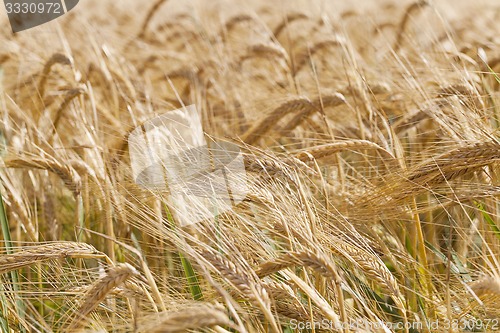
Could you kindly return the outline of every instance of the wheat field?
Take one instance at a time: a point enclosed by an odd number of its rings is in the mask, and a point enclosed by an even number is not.
[[[56,21],[13,35],[4,14],[0,18],[0,332],[285,332],[500,332],[500,139],[500,5],[495,1],[300,1],[185,1],[175,0],[135,1],[87,0]],[[133,175],[129,138],[132,132],[153,118],[195,104],[205,137],[237,146],[246,174],[237,180],[245,189],[245,198],[224,211],[200,220],[194,208],[176,204],[177,190],[142,187]]]

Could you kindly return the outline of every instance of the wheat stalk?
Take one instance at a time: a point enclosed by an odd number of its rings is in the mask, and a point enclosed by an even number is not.
[[[159,9],[162,5],[168,1],[169,0],[157,0],[148,12],[143,22],[139,31],[139,33],[137,36],[138,39],[143,39],[146,35],[148,27],[154,16],[154,15],[158,13]]]
[[[397,51],[400,49],[402,43],[405,30],[411,16],[412,15],[420,10],[424,7],[429,5],[429,4],[427,0],[420,0],[415,2],[408,6],[402,19],[399,25],[397,34],[396,41],[393,47],[394,50]]]
[[[307,63],[307,61],[311,59],[315,54],[324,49],[331,47],[336,47],[343,46],[342,42],[336,39],[332,39],[328,40],[322,41],[316,43],[310,47],[305,51],[297,56],[293,73],[294,77]]]
[[[335,107],[346,103],[345,97],[339,93],[329,94],[323,95],[319,97],[312,102],[314,108],[308,108],[300,112],[285,125],[279,130],[283,136],[292,131],[311,116],[313,112],[319,110],[324,109],[328,107]]]
[[[360,248],[340,240],[336,240],[332,248],[335,252],[348,259],[353,264],[360,268],[366,275],[369,279],[375,281],[393,296],[399,299],[401,295],[399,289],[397,280],[395,278],[384,263],[376,256]]]
[[[225,29],[228,33],[229,32],[238,24],[245,22],[252,21],[254,20],[254,17],[248,14],[241,14],[234,16],[227,20],[225,24],[224,23]]]
[[[234,286],[252,303],[257,307],[260,308],[266,319],[274,330],[279,331],[278,325],[271,311],[271,301],[268,292],[261,282],[256,277],[253,272],[247,273],[238,265],[218,255],[206,251],[202,253],[203,257],[207,260],[217,269],[217,273],[224,277],[226,280]]]
[[[253,143],[269,131],[274,124],[283,117],[286,113],[293,112],[298,112],[302,111],[307,108],[312,108],[314,107],[309,99],[305,97],[298,97],[289,100],[283,103],[272,111],[271,113],[255,124],[242,135],[241,139],[245,142],[249,144]]]
[[[262,263],[256,272],[257,276],[261,278],[295,265],[300,265],[311,268],[325,277],[334,278],[338,278],[338,274],[334,265],[326,256],[320,253],[314,253],[310,251],[302,251],[300,252],[288,252],[273,260]]]
[[[38,93],[42,100],[45,93],[45,88],[47,79],[50,72],[52,68],[55,64],[67,65],[71,65],[72,64],[70,59],[66,56],[60,53],[54,53],[45,64],[40,76],[40,80],[38,84]]]
[[[67,332],[72,332],[76,331],[83,326],[88,319],[87,316],[95,309],[99,306],[99,305],[113,289],[121,285],[130,278],[139,274],[133,266],[126,264],[118,264],[117,266],[109,268],[105,275],[95,282],[82,297],[82,301],[74,313],[74,318],[69,318],[63,326]]]
[[[238,266],[232,262],[218,255],[215,255],[209,252],[204,252],[203,257],[209,261],[217,270],[219,274],[225,278],[229,282],[249,300],[257,304],[260,298],[268,308],[270,306],[270,302],[268,294],[264,287],[259,283],[251,280],[249,274],[245,272]]]
[[[274,301],[274,305],[276,310],[280,315],[297,320],[306,321],[310,319],[310,315],[300,300],[295,294],[293,290],[289,285],[270,280],[265,282],[264,281],[264,285],[269,292],[271,297]]]
[[[274,60],[276,59],[283,60],[287,63],[289,62],[288,55],[286,51],[280,45],[268,43],[261,43],[253,45],[248,48],[248,52],[237,60],[237,67],[241,68],[242,63],[247,60],[252,58],[259,57],[266,58],[270,60]]]
[[[234,324],[229,318],[224,307],[219,304],[196,304],[198,305],[188,307],[179,311],[171,312],[166,312],[160,313],[151,318],[152,323],[146,323],[139,328],[138,332],[151,333],[178,333],[185,332],[189,330],[194,330],[198,331],[216,326],[225,326],[234,328]]]
[[[346,140],[314,147],[302,152],[298,153],[295,157],[300,160],[305,162],[314,159],[318,159],[329,156],[342,151],[347,150],[376,149],[392,159],[394,159],[393,155],[385,149],[373,142],[366,140]]]
[[[471,290],[480,298],[490,295],[500,296],[500,279],[496,277],[490,276],[486,276],[481,279],[475,282],[470,285]]]
[[[274,28],[273,33],[274,37],[279,37],[279,36],[285,27],[286,27],[291,23],[295,21],[303,19],[307,19],[309,18],[306,14],[299,12],[295,13],[287,14],[285,18]]]
[[[487,275],[474,282],[470,283],[468,286],[469,290],[474,294],[474,299],[462,312],[458,318],[462,318],[468,313],[478,307],[478,304],[482,308],[486,310],[487,314],[492,316],[493,318],[498,317],[498,306],[500,303],[500,280],[497,276],[493,276]]]
[[[25,248],[13,254],[3,255],[0,256],[0,274],[2,274],[41,262],[54,259],[75,258],[95,258],[104,257],[105,255],[97,250],[92,246],[86,243],[66,242],[58,242],[41,245],[34,247]]]
[[[57,175],[64,183],[68,189],[72,191],[75,196],[79,195],[81,188],[81,178],[79,174],[71,167],[67,165],[64,165],[55,160],[43,158],[33,158],[29,159],[15,158],[8,158],[3,161],[6,168],[33,168],[38,169],[47,170]]]
[[[63,101],[62,101],[60,105],[55,112],[54,119],[53,117],[52,124],[52,129],[51,134],[55,133],[56,130],[59,122],[65,110],[75,98],[79,96],[84,93],[84,90],[80,88],[74,88],[76,89],[71,89],[65,92],[65,96]]]
[[[442,154],[428,161],[425,161],[407,176],[407,180],[414,184],[436,184],[446,180],[448,181],[485,166],[495,161],[500,159],[500,143],[488,141],[486,142],[479,142],[456,148]]]

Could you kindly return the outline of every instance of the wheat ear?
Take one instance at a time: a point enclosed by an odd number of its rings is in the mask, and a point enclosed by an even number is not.
[[[403,40],[403,36],[408,22],[411,15],[418,11],[429,4],[428,1],[424,0],[419,0],[409,5],[399,25],[396,41],[393,48],[397,52],[400,48]]]
[[[84,90],[80,88],[74,88],[76,89],[71,89],[67,91],[66,91],[64,99],[56,111],[52,122],[53,126],[52,130],[52,134],[54,133],[63,114],[66,109],[75,98],[80,95],[84,93]]]
[[[287,284],[274,281],[267,281],[263,283],[269,292],[271,296],[274,301],[275,308],[277,312],[281,315],[285,317],[304,321],[311,319],[309,314],[300,300],[295,294],[292,288]]]
[[[477,142],[466,146],[455,148],[450,151],[433,158],[432,160],[426,161],[419,166],[407,176],[408,181],[418,184],[427,184],[431,183],[436,184],[441,182],[445,179],[448,181],[472,171],[485,166],[492,162],[500,159],[500,144],[496,142]]]
[[[4,162],[5,167],[10,168],[33,168],[38,169],[47,170],[57,175],[64,183],[68,189],[72,191],[75,197],[80,194],[81,188],[81,178],[79,174],[71,167],[67,165],[62,164],[57,161],[40,158],[25,159],[17,158],[12,158],[8,159],[5,159]]]
[[[326,259],[324,255],[314,253],[310,251],[302,251],[300,252],[292,252],[286,253],[275,259],[261,264],[256,272],[258,277],[262,278],[283,269],[296,265],[300,265],[309,267],[326,277],[334,277],[337,275],[336,270],[330,260]]]
[[[210,304],[201,304],[195,306],[189,307],[180,311],[174,312],[168,312],[160,313],[154,317],[154,323],[145,324],[143,327],[139,328],[139,332],[150,333],[178,333],[185,332],[189,330],[194,330],[198,331],[216,326],[234,327],[234,325],[227,315],[227,312],[223,306],[219,304],[214,305]]]
[[[124,263],[110,268],[107,273],[91,286],[87,292],[83,295],[83,299],[80,306],[78,308],[74,313],[75,317],[70,320],[68,324],[63,325],[66,332],[72,332],[76,331],[84,325],[87,320],[87,315],[91,313],[105,298],[114,288],[119,286],[133,276],[138,275],[137,269],[128,264]]]
[[[308,60],[312,58],[315,54],[324,49],[330,47],[334,46],[336,47],[344,45],[341,41],[334,39],[330,39],[332,40],[321,41],[315,44],[299,55],[298,55],[293,72],[294,77],[306,64]]]
[[[273,328],[277,331],[279,331],[279,329],[275,319],[271,311],[271,301],[268,292],[261,282],[256,278],[254,274],[244,272],[242,268],[219,255],[208,252],[203,252],[202,256],[216,268],[218,273],[234,286],[256,307],[260,308],[265,317]],[[251,278],[253,274],[255,278]]]
[[[209,252],[204,252],[203,257],[209,261],[218,271],[220,275],[224,277],[228,281],[250,301],[255,304],[258,298],[262,299],[267,306],[270,306],[270,302],[268,294],[264,287],[258,283],[251,281],[248,273],[245,273],[240,267],[228,260],[218,255],[213,254]]]
[[[105,255],[90,245],[85,243],[67,242],[57,242],[26,248],[13,254],[4,255],[0,256],[0,275],[10,271],[31,265],[35,263],[41,262],[53,259],[61,259],[69,257],[76,258],[93,258],[102,257]]]
[[[352,263],[360,268],[366,275],[370,279],[376,282],[390,292],[392,296],[399,298],[401,294],[398,287],[398,283],[394,276],[380,259],[374,255],[358,247],[352,245],[338,239],[334,244],[333,250],[340,255],[348,259]]]
[[[245,22],[252,21],[256,19],[250,15],[246,14],[241,14],[235,16],[231,18],[227,21],[226,22],[224,26],[226,32],[230,32],[234,27],[240,23]],[[224,32],[219,35],[224,36]]]
[[[58,64],[67,65],[71,65],[71,60],[67,57],[64,55],[60,53],[56,53],[51,56],[51,57],[45,64],[41,74],[40,80],[38,84],[38,94],[42,99],[45,93],[45,87],[47,79],[53,65]]]
[[[247,143],[251,144],[268,132],[275,123],[283,117],[286,113],[291,112],[298,112],[303,110],[307,108],[312,108],[314,107],[309,99],[305,97],[296,97],[281,104],[268,115],[260,121],[255,124],[242,135],[242,140]]]
[[[281,135],[285,135],[293,130],[310,117],[314,112],[314,111],[324,109],[328,107],[335,107],[346,103],[345,97],[339,93],[334,93],[333,94],[329,94],[316,98],[313,102],[312,101],[314,108],[307,108],[295,115],[280,131]]]
[[[302,19],[307,19],[309,18],[306,14],[302,13],[291,13],[286,16],[278,25],[273,31],[274,37],[278,37],[284,28],[288,25],[294,21]]]
[[[162,5],[168,1],[169,0],[157,0],[148,12],[141,27],[140,31],[137,38],[141,39],[145,37],[147,30],[148,27],[153,17],[158,11],[158,10]]]
[[[389,152],[377,144],[373,142],[366,140],[346,140],[323,145],[314,147],[302,152],[298,153],[295,157],[302,161],[308,161],[312,159],[318,159],[346,150],[374,149],[384,153],[384,155],[394,159],[394,156]]]
[[[259,277],[263,277],[283,269],[296,265],[301,265],[312,269],[321,275],[332,280],[334,284],[340,313],[341,320],[346,323],[347,319],[347,316],[345,308],[343,292],[341,286],[342,280],[333,261],[332,261],[324,254],[320,252],[313,252],[309,250],[298,252],[289,252],[274,260],[262,264],[256,272]],[[329,312],[327,307],[321,307],[322,302],[317,303],[328,316]],[[306,286],[301,286],[302,288]]]
[[[462,312],[459,317],[461,318],[478,306],[478,303],[489,312],[492,312],[492,314],[498,316],[498,310],[500,303],[500,278],[497,276],[488,276],[483,277],[477,281],[473,282],[468,286],[474,294],[475,298]]]

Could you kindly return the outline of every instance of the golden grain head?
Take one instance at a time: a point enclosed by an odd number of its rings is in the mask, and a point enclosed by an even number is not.
[[[499,10],[496,0],[389,1],[363,0],[343,2],[297,0],[292,2],[169,0],[144,1],[85,1],[53,22],[12,34],[5,16],[0,59],[0,332],[248,332],[351,331],[341,324],[357,323],[359,332],[395,332],[446,331],[445,322],[485,323],[498,318],[500,265],[499,154],[500,101]],[[229,141],[231,149],[208,149],[208,142]],[[320,322],[336,327],[310,327]],[[484,326],[470,331],[492,331]]]

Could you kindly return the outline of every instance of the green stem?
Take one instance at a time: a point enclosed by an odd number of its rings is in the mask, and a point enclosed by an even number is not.
[[[5,208],[1,191],[1,182],[0,184],[0,223],[6,251],[7,254],[12,254],[14,253],[12,240],[10,232],[10,229]],[[24,302],[19,297],[19,280],[18,271],[14,270],[10,272],[12,284],[16,297],[16,309],[20,319],[25,319],[25,310],[26,310]],[[20,323],[20,328],[21,332],[26,332],[25,328]]]

